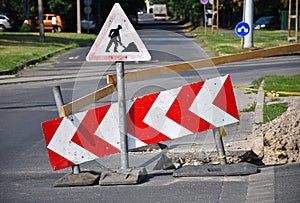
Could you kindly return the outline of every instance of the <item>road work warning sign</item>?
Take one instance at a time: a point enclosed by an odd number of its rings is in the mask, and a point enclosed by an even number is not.
[[[117,2],[113,7],[99,34],[86,58],[87,61],[147,61],[151,60],[151,56],[134,28],[126,15],[119,4]]]

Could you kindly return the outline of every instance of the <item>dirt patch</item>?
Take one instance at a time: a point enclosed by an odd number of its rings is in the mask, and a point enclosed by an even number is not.
[[[228,164],[234,163],[247,162],[259,165],[265,164],[265,165],[289,163],[292,162],[300,162],[300,97],[286,97],[282,98],[281,97],[279,102],[286,102],[289,106],[286,112],[285,112],[272,121],[261,126],[255,129],[252,135],[244,139],[225,144],[225,150]],[[170,160],[167,162],[163,158],[163,163],[170,163],[167,167],[173,166],[171,167],[178,168],[187,165],[192,165],[215,164],[219,163],[218,155],[213,142],[211,146],[205,145],[207,151],[203,150],[203,145],[193,145],[193,149],[189,146],[181,145],[182,149],[177,147],[173,149],[168,150],[165,157]],[[271,104],[269,98],[265,98],[266,105]],[[164,165],[160,170],[166,169]],[[251,118],[248,122],[252,122]]]
[[[262,162],[265,164],[277,164],[295,162],[300,162],[300,123],[300,110],[299,106],[300,102],[300,97],[290,97],[285,99],[289,104],[287,111],[272,121],[261,126],[253,133],[258,136],[263,136],[264,146],[264,150]]]

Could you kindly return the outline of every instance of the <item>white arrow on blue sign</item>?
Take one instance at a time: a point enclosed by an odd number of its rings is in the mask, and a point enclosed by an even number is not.
[[[250,29],[251,29],[249,24],[245,22],[241,22],[237,24],[235,28],[235,31],[238,36],[243,37],[244,37],[250,33]]]

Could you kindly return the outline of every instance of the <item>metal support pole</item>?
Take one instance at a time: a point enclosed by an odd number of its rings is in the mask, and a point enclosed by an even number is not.
[[[204,6],[204,21],[205,33],[206,35],[207,29],[207,24],[206,26],[207,21],[206,12],[206,4],[202,5]]]
[[[81,33],[81,22],[80,9],[81,11],[80,4],[80,0],[75,1],[77,2],[77,33]]]
[[[212,20],[211,25],[212,33],[214,30],[214,21],[215,15],[214,17],[215,5],[215,0],[213,0],[212,3],[212,15],[211,22]]]
[[[61,106],[63,106],[63,102],[64,104],[61,92],[60,86],[54,86],[53,89],[53,94],[56,104],[59,116],[60,117],[62,117]]]
[[[53,94],[57,108],[59,116],[62,117],[61,105],[62,107],[63,105],[63,99],[61,91],[60,86],[54,86],[52,90],[53,92]],[[79,165],[74,165],[76,166],[72,166],[72,173],[74,174],[78,174],[80,173],[80,169]]]
[[[219,161],[220,159],[220,164],[223,165],[227,164],[225,152],[223,142],[221,135],[220,130],[219,128],[214,128],[213,131],[215,141],[217,149],[218,155]]]
[[[124,62],[116,62],[117,83],[118,96],[119,112],[119,127],[120,135],[121,155],[121,168],[123,169],[127,169],[129,168],[128,157],[128,151],[127,132],[127,125],[126,112],[125,93],[124,71]]]
[[[243,5],[243,16],[242,21],[245,22],[245,12],[246,8],[245,10],[246,6],[246,2],[245,1],[247,0],[244,0]],[[241,37],[241,48],[243,49],[244,48],[244,44],[245,38],[243,37]]]
[[[249,34],[247,34],[244,38],[244,48],[253,48],[254,46],[253,38],[254,34],[253,29],[253,23],[254,9],[253,0],[245,0],[245,22],[250,25],[250,30]]]

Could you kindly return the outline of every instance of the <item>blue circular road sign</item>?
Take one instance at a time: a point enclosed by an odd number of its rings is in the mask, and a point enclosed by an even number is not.
[[[235,31],[238,36],[243,37],[244,37],[249,34],[250,30],[251,29],[249,24],[245,22],[241,22],[237,24],[235,28]]]

